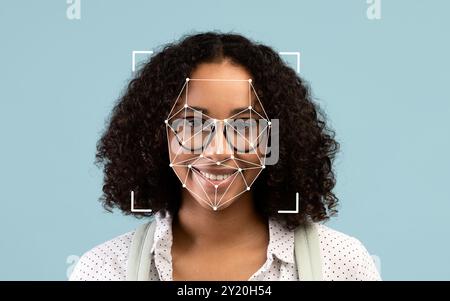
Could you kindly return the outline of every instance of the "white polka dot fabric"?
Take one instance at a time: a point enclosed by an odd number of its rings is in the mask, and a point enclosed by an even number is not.
[[[70,277],[70,280],[125,280],[127,265],[128,251],[132,238],[134,232],[130,232],[117,237],[94,248],[83,255],[77,263]]]
[[[318,230],[322,260],[323,280],[381,280],[372,258],[362,244],[356,239],[322,225],[318,224]],[[128,251],[134,232],[129,232],[102,244],[85,253],[78,262],[69,280],[126,280]],[[248,279],[254,281],[301,280],[298,275],[294,257],[294,232],[286,229],[279,223],[273,220],[269,220],[269,231],[270,239],[267,251],[267,261]],[[150,280],[172,281],[172,260],[171,256],[172,234],[171,228],[172,220],[168,214],[163,218],[158,214],[156,218],[156,227],[154,241],[152,248],[153,259],[150,271]]]
[[[318,231],[321,249],[322,263],[323,280],[335,281],[344,280],[351,280],[355,281],[362,280],[375,281],[382,280],[372,258],[366,249],[359,240],[325,226],[318,224]]]

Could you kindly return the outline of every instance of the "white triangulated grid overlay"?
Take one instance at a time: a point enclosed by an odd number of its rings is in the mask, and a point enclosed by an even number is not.
[[[251,79],[245,80],[197,79],[187,78],[165,122],[169,146],[170,167],[174,169],[175,173],[181,182],[183,188],[187,189],[194,197],[210,207],[215,211],[224,208],[230,202],[249,190],[256,179],[265,167],[271,123],[257,95]],[[188,97],[189,86],[192,82],[199,83],[212,81],[219,82],[248,84],[248,106],[243,110],[224,119],[217,119],[210,116],[190,105]],[[218,135],[226,135],[227,144],[216,144],[215,151],[221,154],[221,159],[227,154],[226,158],[219,160],[213,159],[203,153]],[[220,175],[205,172],[204,170],[213,167],[226,171]],[[196,186],[202,188],[200,193],[193,191],[187,182],[190,177]],[[233,184],[243,187],[242,191],[230,194],[229,191]],[[242,158],[239,154],[251,154],[258,160],[249,161]],[[244,120],[236,118],[244,113],[248,116]],[[177,170],[181,168],[185,170],[186,174],[182,176]],[[188,160],[182,155],[189,155]],[[252,171],[250,176],[248,171]]]

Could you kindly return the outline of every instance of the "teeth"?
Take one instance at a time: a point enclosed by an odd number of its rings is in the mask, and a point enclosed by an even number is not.
[[[205,173],[207,172],[200,171],[202,175],[208,179],[215,181],[222,181],[226,179],[232,175],[233,174],[218,174],[220,175]]]

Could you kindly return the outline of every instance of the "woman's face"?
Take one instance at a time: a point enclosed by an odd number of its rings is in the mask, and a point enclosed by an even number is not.
[[[270,123],[251,85],[251,75],[242,67],[226,61],[218,63],[207,63],[201,64],[192,72],[166,121],[170,160],[170,165],[180,180],[183,188],[187,189],[196,201],[209,210],[223,210],[244,195],[250,193],[250,187],[264,167],[265,151],[267,144],[267,134]]]

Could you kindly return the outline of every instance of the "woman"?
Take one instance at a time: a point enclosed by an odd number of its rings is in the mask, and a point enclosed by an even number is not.
[[[155,216],[149,249],[141,255],[150,260],[146,280],[303,280],[296,249],[296,229],[313,225],[318,238],[316,254],[320,261],[320,280],[376,280],[380,278],[369,254],[358,240],[320,224],[335,214],[338,200],[332,191],[335,185],[332,163],[338,150],[338,145],[303,80],[270,48],[234,34],[204,33],[186,37],[182,41],[167,46],[150,60],[132,81],[114,109],[107,129],[98,144],[97,160],[104,168],[103,203],[106,209],[119,208],[125,213],[140,216]],[[130,263],[135,260],[131,247],[137,239],[137,232],[130,232],[96,247],[82,256],[71,276],[71,280],[125,280],[130,274]],[[279,213],[280,210],[295,208],[296,195],[299,200],[297,213]],[[147,212],[135,212],[134,208],[147,209]],[[134,197],[131,205],[130,192]]]

